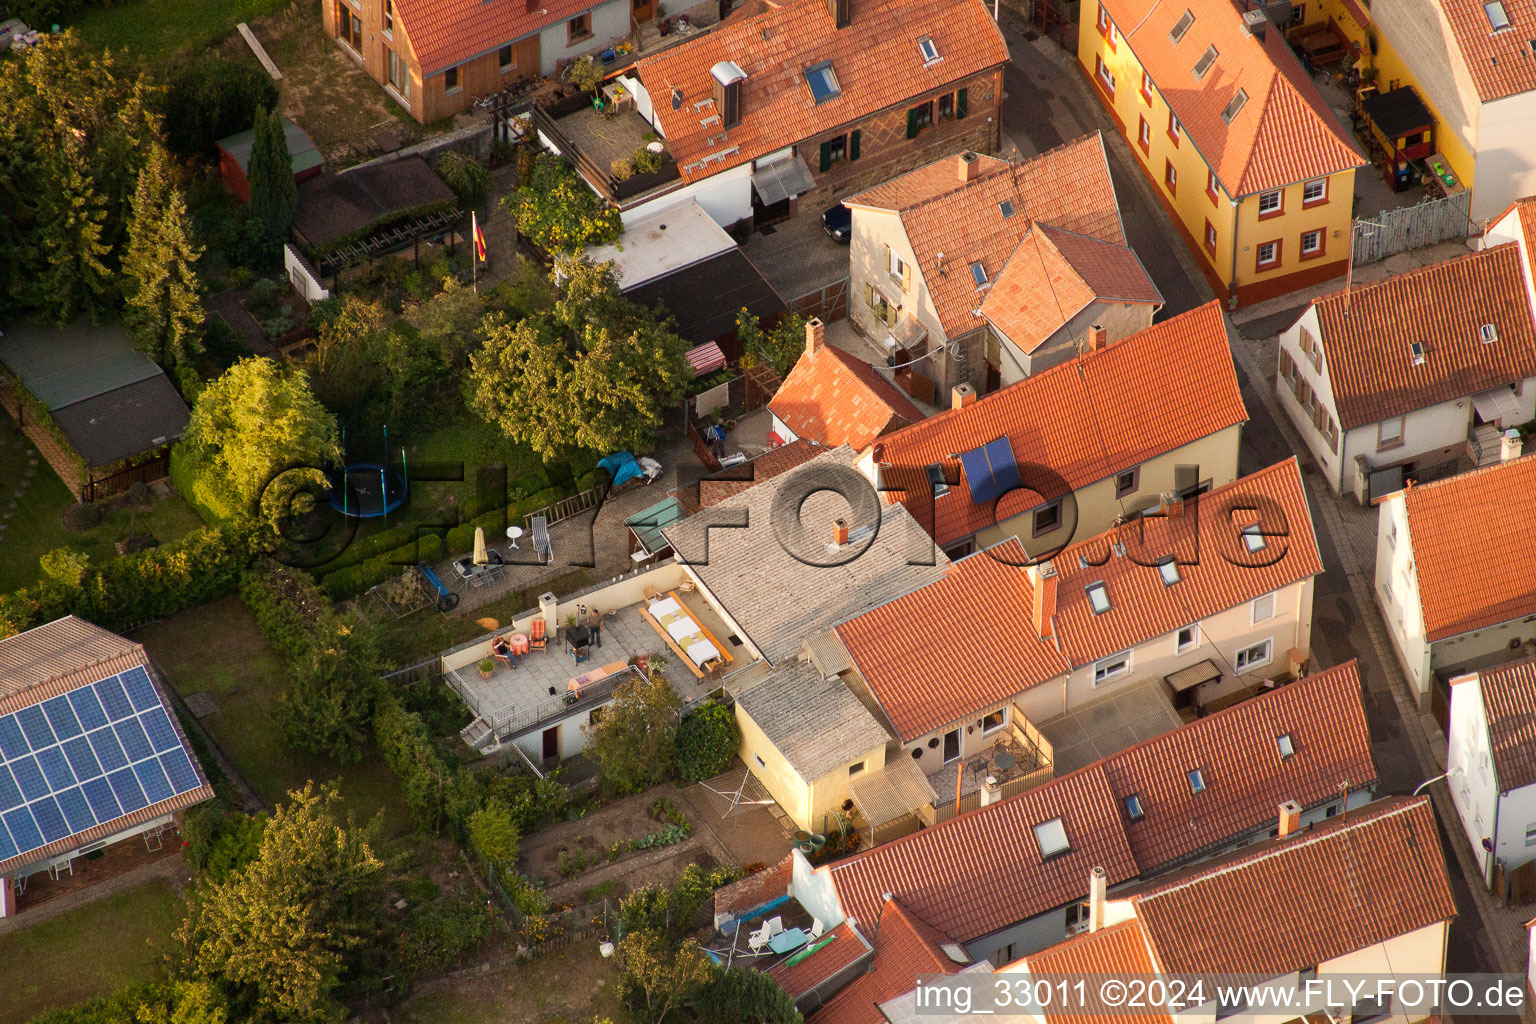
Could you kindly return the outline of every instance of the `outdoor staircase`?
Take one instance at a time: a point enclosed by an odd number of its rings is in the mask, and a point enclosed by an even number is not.
[[[1480,424],[1470,428],[1468,432],[1468,456],[1479,468],[1499,461],[1501,456],[1501,433],[1498,427],[1492,424]]]
[[[489,724],[482,719],[478,717],[460,732],[461,738],[471,749],[483,751],[495,742]]]

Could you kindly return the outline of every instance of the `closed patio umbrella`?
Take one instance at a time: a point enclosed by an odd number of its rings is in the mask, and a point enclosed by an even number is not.
[[[485,565],[489,562],[485,536],[483,528],[477,526],[474,537],[473,563],[477,565]]]

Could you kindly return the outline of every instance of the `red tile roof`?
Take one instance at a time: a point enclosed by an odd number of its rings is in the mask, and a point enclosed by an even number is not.
[[[1210,165],[1229,196],[1240,197],[1366,165],[1346,129],[1330,109],[1286,43],[1283,33],[1272,26],[1261,41],[1245,31],[1240,10],[1227,0],[1193,0],[1149,6],[1136,0],[1101,0],[1116,27],[1157,86],[1190,139]],[[1199,81],[1192,75],[1195,64],[1212,45],[1219,53],[1213,65]],[[1195,19],[1176,44],[1170,31],[1188,9]],[[1229,121],[1222,116],[1241,89],[1247,100]],[[1083,18],[1094,17],[1089,6]]]
[[[922,420],[924,415],[905,394],[865,361],[825,343],[816,352],[802,354],[769,404],[769,409],[799,437],[831,447],[846,444],[860,452],[881,434]]]
[[[872,929],[885,891],[893,893],[909,912],[963,943],[1082,898],[1091,867],[1104,866],[1112,886],[1138,875],[1104,771],[1093,765],[1043,786],[875,848],[835,864],[828,869],[845,915],[855,917],[861,930]],[[1072,850],[1044,860],[1033,827],[1060,817]]]
[[[828,932],[823,937],[833,936],[830,943],[793,966],[788,963],[788,957],[773,965],[767,972],[791,998],[797,998],[827,981],[869,953],[865,938],[844,921]],[[813,940],[810,945],[817,945],[822,940]]]
[[[977,0],[863,0],[853,5],[851,25],[838,31],[826,0],[788,0],[752,17],[730,20],[714,31],[640,61],[637,69],[684,182],[690,183],[863,118],[951,83],[958,83],[1008,61],[1007,47],[989,14]],[[723,130],[714,110],[712,67],[728,60],[745,72],[741,124]],[[817,105],[805,78],[805,69],[830,60],[839,93]],[[925,65],[917,42],[931,37],[942,59]],[[681,90],[679,105],[673,106],[673,89]]]
[[[1260,844],[1144,886],[1131,894],[1142,926],[1152,943],[1160,969],[1169,973],[1246,973],[1272,978],[1321,963],[1454,917],[1456,912],[1429,797],[1386,799],[1288,836]]]
[[[420,66],[423,76],[429,76],[533,34],[548,26],[559,24],[601,5],[593,0],[539,0],[539,6],[530,12],[521,0],[395,0],[395,12],[404,24],[406,41]]]
[[[1536,784],[1536,660],[1526,659],[1479,673],[1478,679],[1488,727],[1498,789],[1505,792]]]
[[[837,634],[899,737],[906,742],[1082,666],[1322,572],[1321,562],[1297,462],[1293,458],[1201,496],[1180,518],[1148,517],[1068,547],[1051,560],[1057,573],[1054,639],[1039,637],[1033,628],[1034,585],[1024,567],[1026,554],[1016,539],[951,563],[942,579],[838,625]],[[1233,509],[1256,504],[1270,509],[1261,526],[1265,532],[1289,531],[1287,536],[1270,536],[1260,552],[1247,553]],[[1178,582],[1166,586],[1156,562],[1170,551],[1182,560]],[[1107,612],[1094,613],[1085,586],[1102,581],[1111,606]],[[1122,544],[1125,555],[1112,554],[1112,543]]]
[[[1035,222],[1121,245],[1127,242],[1101,136],[1096,131],[1025,162],[1011,163],[987,158],[967,184],[959,180],[956,157],[949,157],[846,200],[845,204],[898,211],[938,318],[950,338],[985,325],[975,312],[986,295],[977,289],[967,265],[980,262],[989,279],[995,279]],[[1011,202],[1014,215],[1004,216],[1000,203]]]
[[[1511,242],[1404,273],[1317,300],[1314,305],[1340,425],[1344,429],[1375,423],[1536,375],[1536,335],[1517,246]],[[1414,366],[1411,342],[1423,341],[1427,356],[1422,364]],[[1496,327],[1497,341],[1482,343],[1479,328],[1487,323]]]
[[[1528,455],[1439,481],[1411,486],[1403,493],[1426,638],[1433,642],[1536,613],[1536,535],[1530,528],[1536,517],[1536,455]]]
[[[1134,251],[1125,246],[1039,224],[1025,235],[989,288],[979,308],[982,316],[1024,352],[1030,353],[1092,302],[1132,303],[1158,306],[1164,301]]]
[[[1224,844],[1232,837],[1276,820],[1280,803],[1291,799],[1308,809],[1339,799],[1341,792],[1371,788],[1377,780],[1355,663],[1351,661],[1230,707],[1104,759],[1105,773],[1123,809],[1126,797],[1136,795],[1145,817],[1127,822],[1126,831],[1143,876]],[[1201,770],[1206,790],[1192,794],[1186,773]],[[1287,735],[1295,752],[1282,758],[1278,740]]]
[[[1106,348],[1052,368],[982,398],[968,407],[947,411],[881,438],[886,501],[899,501],[944,547],[1033,507],[1246,421],[1220,305],[1213,302],[1155,325]],[[997,505],[972,503],[959,460],[949,456],[970,451],[1000,437],[1008,438],[1026,490],[1003,498]],[[931,501],[926,465],[943,464],[950,479],[962,482]]]
[[[1509,30],[1494,32],[1482,0],[1438,0],[1438,4],[1451,28],[1459,51],[1473,82],[1478,98],[1486,103],[1536,88],[1536,71],[1529,54],[1529,40],[1536,37],[1536,4],[1529,0],[1501,0],[1506,17],[1512,26]]]
[[[1159,972],[1150,953],[1146,936],[1138,921],[1131,920],[1106,927],[1096,932],[1084,933],[1043,951],[1024,957],[1024,963],[1031,975],[1077,976],[1093,974],[1111,974],[1123,977],[1152,975]],[[1124,1015],[1083,1013],[1047,1012],[1043,1015],[1048,1024],[1125,1024]],[[1167,1012],[1149,1012],[1134,1015],[1139,1024],[1173,1024]]]
[[[886,1024],[886,1018],[878,1008],[880,1004],[911,991],[918,975],[955,974],[961,967],[941,950],[940,945],[954,941],[902,908],[900,900],[894,899],[885,904],[877,934],[873,920],[866,925],[877,942],[871,971],[860,975],[808,1018],[810,1024]]]

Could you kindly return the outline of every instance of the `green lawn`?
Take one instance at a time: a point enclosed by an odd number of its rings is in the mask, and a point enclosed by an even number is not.
[[[9,530],[0,535],[0,593],[35,584],[38,577],[38,559],[49,550],[66,546],[85,552],[98,565],[117,557],[113,544],[131,532],[151,532],[163,543],[181,536],[203,524],[187,503],[175,494],[155,502],[148,510],[136,512],[121,503],[112,507],[101,524],[83,535],[64,529],[61,513],[74,501],[71,493],[8,416],[0,416],[0,512],[9,512]],[[34,471],[25,490],[17,487],[29,467]],[[7,507],[14,496],[18,503],[13,507]]]
[[[344,765],[285,746],[274,716],[276,695],[285,687],[284,665],[262,636],[252,613],[238,597],[230,596],[184,612],[134,633],[182,695],[200,691],[211,693],[219,711],[201,721],[233,763],[264,799],[275,805],[284,801],[288,792],[311,780],[318,782],[339,778],[345,812],[364,822],[382,809],[387,833],[396,837],[412,830],[396,777],[375,753],[354,764]]]
[[[210,47],[230,33],[238,23],[251,21],[282,9],[290,0],[220,0],[216,4],[203,0],[120,0],[116,3],[87,7],[76,14],[66,27],[74,28],[86,43],[117,52],[126,51],[148,63],[182,51]]]
[[[165,881],[155,880],[78,908],[68,914],[0,937],[0,1024],[19,1024],[48,1009],[68,1006],[96,997],[108,995],[124,985],[151,979],[161,974],[161,955],[183,916],[183,902]]]

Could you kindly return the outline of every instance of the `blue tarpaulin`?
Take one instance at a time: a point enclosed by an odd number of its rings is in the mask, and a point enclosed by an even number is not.
[[[642,470],[635,458],[629,451],[621,451],[605,457],[598,462],[598,467],[608,472],[611,478],[611,486],[617,486],[642,475]]]

